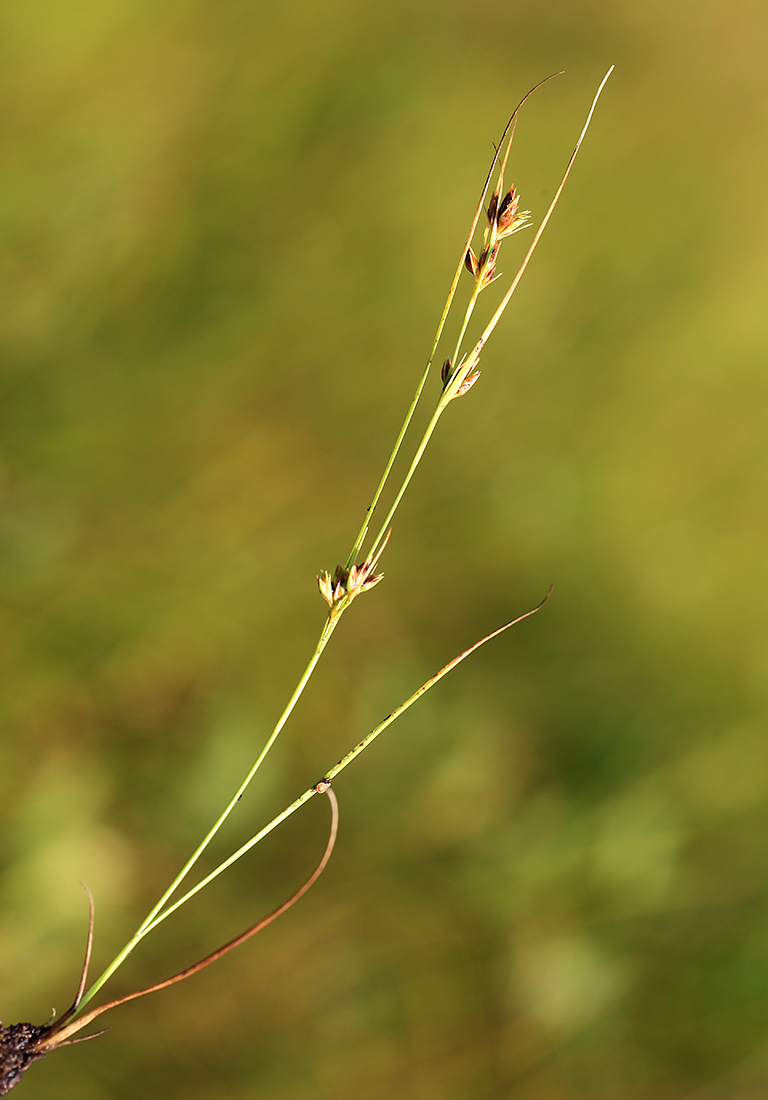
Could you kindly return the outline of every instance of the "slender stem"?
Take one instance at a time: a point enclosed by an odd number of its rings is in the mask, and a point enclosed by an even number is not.
[[[324,775],[324,782],[330,782],[376,739],[380,734],[441,679],[478,648],[516,624],[536,613],[548,599],[552,588],[538,605],[480,639],[448,663],[391,713],[360,742]],[[314,786],[305,791],[278,815],[197,884],[142,929],[142,936],[148,933],[256,845],[318,792]]]
[[[117,969],[146,934],[171,912],[177,908],[189,897],[215,876],[209,876],[190,893],[162,913],[163,908],[198,860],[237,804],[269,752],[295,707],[323,652],[341,616],[333,617],[329,615],[311,659],[279,719],[257,758],[222,813],[133,936],[83,996],[81,1005],[86,1005]]]
[[[475,283],[470,300],[467,307],[462,325],[456,343],[451,363],[454,368],[458,365],[461,347],[464,337],[481,290],[481,280],[479,277]]]
[[[472,364],[469,360],[461,369],[456,370],[453,377],[439,397],[435,410],[427,426],[407,472],[383,523],[368,552],[372,556],[379,547],[390,528],[391,522],[417,468],[440,418],[466,376]],[[465,316],[454,354],[454,364],[458,358],[459,351],[471,314],[479,294],[479,280],[475,286]]]
[[[70,1038],[103,1013],[121,1005],[187,979],[217,961],[261,931],[294,905],[315,883],[327,865],[335,845],[338,830],[339,812],[337,799],[329,784],[316,786],[315,793],[326,793],[331,805],[332,817],[329,837],[320,861],[310,876],[287,900],[236,937],[196,962],[168,978],[99,1006],[77,1019],[81,1006],[81,997],[87,974],[93,928],[93,904],[89,894],[90,912],[88,946],[78,993],[72,1006],[57,1023],[48,1029],[35,1046],[36,1050],[41,1052],[61,1046],[84,1041],[97,1035],[86,1036],[78,1039]]]
[[[370,555],[374,554],[383,540],[390,527],[391,521],[397,509],[402,498],[406,491],[447,403],[445,391],[441,396],[403,481],[380,529],[369,551]]]
[[[478,648],[516,624],[536,613],[548,599],[552,588],[538,605],[480,639],[448,663],[391,713],[324,775],[324,782],[329,783],[372,743],[380,734],[441,679]],[[144,935],[157,925],[256,845],[318,792],[314,785],[305,791],[293,802],[198,884],[161,914],[144,931]]]
[[[370,520],[377,505],[397,456],[401,445],[421,396],[425,383],[426,383],[441,329],[439,329],[437,338],[400,430],[381,479],[371,502],[366,510],[365,519],[346,562],[346,571],[354,565],[369,528]]]
[[[143,931],[144,936],[163,921],[173,912],[184,904],[261,841],[275,828],[295,812],[316,793],[315,789],[311,788],[300,796],[248,841],[244,844],[186,893],[153,920]]]
[[[377,505],[397,456],[424,388],[458,285],[464,262],[464,256],[474,231],[488,184],[487,180],[483,192],[467,243],[458,265],[438,326],[431,350],[427,362],[387,463],[385,470],[371,502],[366,511],[365,520],[359,532],[346,563],[347,571],[354,564],[369,528],[370,520]],[[371,557],[379,545],[380,537],[370,551]]]
[[[365,518],[346,563],[347,571],[354,564],[368,531],[371,518],[380,498],[422,393],[425,384],[450,311],[464,266],[466,255],[483,209],[483,204],[502,148],[509,132],[513,128],[520,109],[525,101],[535,90],[552,77],[540,82],[521,100],[508,122],[503,133],[484,183],[470,229],[457,265],[425,368],[372,501],[366,511]],[[459,341],[463,338],[476,298],[475,293],[465,318]],[[389,527],[386,522],[369,554],[374,554],[382,538],[382,532]],[[390,512],[390,519],[394,512],[394,507]],[[456,362],[457,352],[452,361]]]

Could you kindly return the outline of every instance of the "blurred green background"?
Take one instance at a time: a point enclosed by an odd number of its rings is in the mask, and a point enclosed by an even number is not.
[[[86,930],[85,881],[97,899],[95,976],[136,927],[240,781],[303,668],[325,617],[314,576],[345,558],[421,369],[493,148],[516,100],[546,74],[566,69],[524,108],[510,174],[536,218],[546,209],[603,72],[617,64],[560,205],[505,319],[484,354],[482,381],[447,413],[399,515],[383,562],[387,579],[347,615],[292,723],[210,857],[240,844],[453,654],[556,587],[547,609],[476,654],[338,779],[342,832],[330,869],[298,907],[247,947],[189,983],[114,1012],[108,1037],[49,1056],[19,1086],[34,1098],[523,1100],[739,1099],[768,1091],[766,482],[768,14],[762,2],[411,0],[407,2],[196,0],[32,0],[5,5],[0,16],[1,426],[0,446],[3,698],[0,779],[0,1016],[42,1022],[72,1000]],[[163,977],[233,936],[294,890],[326,840],[328,806],[317,799],[141,947],[109,986],[112,997]],[[510,276],[530,234],[507,241],[500,266]],[[483,318],[502,294],[504,280],[480,299]]]

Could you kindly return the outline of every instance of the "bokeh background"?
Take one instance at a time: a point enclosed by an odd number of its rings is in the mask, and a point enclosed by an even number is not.
[[[768,14],[760,0],[440,1],[254,0],[32,0],[3,6],[0,63],[2,676],[0,998],[2,1020],[43,1022],[73,996],[87,922],[81,879],[97,897],[95,976],[139,923],[248,769],[311,652],[325,615],[314,576],[346,556],[424,361],[495,140],[519,96],[548,73],[564,69],[523,111],[510,174],[535,217],[545,210],[604,71],[617,64],[563,198],[511,308],[484,355],[482,381],[446,415],[396,521],[381,585],[348,613],[291,724],[210,855],[224,855],[325,772],[357,739],[457,651],[556,588],[545,610],[472,657],[337,780],[343,824],[335,858],[314,891],[267,933],[193,981],[115,1012],[108,1037],[55,1054],[30,1070],[17,1095],[35,1098],[502,1100],[746,1100],[768,1091],[766,482]],[[167,975],[231,937],[289,894],[313,866],[326,838],[328,807],[317,799],[139,949],[109,986],[112,997]],[[500,265],[510,276],[527,237],[507,241]],[[504,280],[480,299],[484,318],[503,292]]]

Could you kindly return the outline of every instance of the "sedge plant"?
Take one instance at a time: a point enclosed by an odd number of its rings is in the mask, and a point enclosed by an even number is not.
[[[264,745],[224,809],[138,929],[90,987],[86,989],[93,937],[94,905],[88,889],[89,922],[86,951],[75,999],[69,1009],[57,1020],[44,1025],[22,1023],[0,1028],[0,1095],[6,1094],[19,1080],[28,1066],[54,1049],[96,1036],[77,1034],[109,1009],[188,978],[246,941],[291,907],[315,883],[331,856],[338,828],[338,803],[331,785],[334,779],[410,706],[477,648],[540,609],[552,590],[547,592],[540,604],[487,634],[449,662],[365,736],[323,776],[225,860],[181,893],[181,888],[263,764],[288,721],[342,617],[353,601],[382,581],[379,563],[390,536],[395,514],[445,410],[454,400],[466,396],[480,376],[479,364],[484,348],[507,308],[558,201],[590,123],[598,99],[613,67],[601,81],[558,187],[505,294],[476,341],[468,347],[467,331],[483,291],[500,277],[496,267],[504,240],[531,225],[530,212],[521,210],[517,190],[505,184],[505,173],[520,109],[539,84],[521,100],[507,123],[487,174],[425,366],[381,477],[344,565],[318,576],[318,587],[329,609],[317,643],[295,688]],[[308,880],[285,902],[234,939],[178,973],[151,986],[85,1010],[87,1006],[144,938],[318,793],[328,796],[331,809],[330,833],[321,860]],[[358,564],[396,460],[407,437],[417,405],[424,395],[449,314],[454,310],[458,285],[466,269],[472,285],[455,341],[441,364],[439,391],[434,409],[387,511]]]

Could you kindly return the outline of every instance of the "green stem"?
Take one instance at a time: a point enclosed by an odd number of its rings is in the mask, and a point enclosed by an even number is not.
[[[224,869],[231,860],[197,886],[194,890],[163,912],[163,908],[194,866],[237,804],[266,757],[289,718],[310,678],[340,618],[338,614],[329,615],[311,659],[279,719],[257,758],[222,813],[133,936],[84,995],[80,1003],[80,1010],[84,1007],[118,968],[144,936],[163,919],[182,904],[189,897]]]
[[[451,366],[455,370],[459,362],[460,351],[463,340],[478,298],[481,291],[481,287],[482,271],[480,276],[476,281],[470,300],[467,307],[462,325],[456,343],[451,361]]]
[[[391,713],[325,774],[324,780],[330,782],[367,748],[380,734],[441,679],[478,648],[516,624],[536,613],[550,596],[551,588],[540,604],[486,635],[448,663]],[[143,935],[150,931],[256,845],[318,792],[314,786],[304,791],[300,796],[256,834],[190,890],[144,928]]]
[[[453,302],[464,267],[466,254],[474,235],[491,179],[506,137],[525,99],[523,99],[508,122],[498,146],[482,189],[481,195],[449,291],[426,365],[386,466],[371,503],[366,510],[365,518],[346,563],[347,571],[354,565],[368,531],[371,518],[380,498],[422,393]],[[459,339],[459,345],[463,338],[477,295],[476,290],[468,308]],[[371,557],[380,543],[382,536],[381,532],[369,553]],[[458,345],[452,362],[457,361]],[[382,532],[388,529],[388,521],[383,525]],[[394,507],[387,518],[394,514]]]
[[[366,510],[365,519],[346,562],[347,572],[355,563],[363,542],[368,532],[370,520],[377,505],[397,456],[426,383],[441,329],[437,338],[402,425],[382,476],[371,503]]]
[[[369,555],[373,556],[383,540],[390,526],[391,521],[408,486],[413,476],[447,403],[444,392],[440,398],[409,468],[381,528],[378,533],[369,551]]]
[[[249,840],[163,912],[158,912],[188,868],[177,877],[174,887],[170,888],[133,937],[82,998],[75,1016],[79,1013],[127,957],[141,939],[244,855],[317,793],[314,785],[304,792]],[[391,713],[326,773],[324,779],[330,782],[355,759],[390,725],[443,677],[483,644],[539,610],[549,597],[551,589],[539,605],[485,636],[448,663]]]
[[[427,426],[407,472],[387,515],[369,551],[369,555],[373,556],[381,544],[390,526],[394,515],[412,479],[441,416],[464,380],[473,364],[470,359],[463,366],[456,370],[441,394],[434,412]],[[479,280],[472,295],[457,343],[453,363],[458,358],[459,350],[473,309],[479,293]]]

